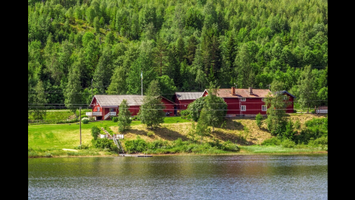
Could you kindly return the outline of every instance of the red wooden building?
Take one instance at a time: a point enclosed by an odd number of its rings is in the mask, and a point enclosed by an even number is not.
[[[217,92],[217,96],[222,97],[227,104],[227,116],[231,117],[238,115],[255,115],[259,113],[266,116],[266,111],[267,109],[265,104],[264,99],[268,93],[272,92],[268,89],[252,89],[251,87],[248,89],[236,89],[235,87],[231,87],[231,89],[219,89]],[[294,109],[293,108],[293,104],[295,96],[292,95],[286,91],[281,91],[284,95],[289,97],[288,101],[291,101],[290,105],[286,109],[286,113],[292,113]],[[208,90],[204,90],[202,97],[208,95]]]
[[[202,97],[203,93],[204,92],[175,92],[174,97],[174,98],[176,105],[176,109],[179,110],[186,110],[188,105],[195,100],[200,97]]]
[[[131,115],[134,116],[138,114],[140,107],[143,103],[143,100],[144,96],[138,95],[95,95],[92,100],[89,106],[92,107],[92,112],[87,112],[86,115],[90,117],[92,116],[96,118],[98,120],[103,120],[111,118],[109,117],[117,116],[119,112],[119,106],[124,98],[125,99],[126,99],[129,107],[129,111],[133,114]],[[168,116],[172,116],[173,115],[175,103],[169,100],[164,97],[160,97],[162,98],[162,102],[165,106],[164,113],[170,113],[166,115]]]

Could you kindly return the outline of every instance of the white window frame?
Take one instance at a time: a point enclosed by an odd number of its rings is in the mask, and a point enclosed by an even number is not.
[[[241,111],[246,111],[246,105],[241,105],[241,109],[240,107]],[[244,108],[244,109],[243,110],[243,108]]]
[[[100,107],[97,107],[97,112],[100,112]]]
[[[267,106],[266,105],[262,105],[262,109],[261,107],[262,111],[267,111]]]
[[[246,101],[246,98],[241,98],[240,101]]]
[[[287,100],[287,95],[284,95],[283,100]]]

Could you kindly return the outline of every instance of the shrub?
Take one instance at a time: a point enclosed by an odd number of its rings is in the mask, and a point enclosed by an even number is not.
[[[273,137],[268,139],[267,139],[262,142],[261,145],[268,146],[279,145],[281,144],[281,140],[277,139],[279,138]]]
[[[94,140],[97,140],[98,135],[100,134],[100,130],[97,126],[93,126],[91,130],[91,135],[93,136]]]
[[[256,123],[259,128],[261,127],[263,118],[261,114],[259,113],[258,113],[255,118],[256,119]]]
[[[326,149],[327,151],[328,147],[328,136],[323,136],[314,140],[310,140],[308,144],[308,146],[315,147],[321,147],[321,149]]]
[[[86,119],[86,118],[82,120],[83,125],[84,124],[88,124],[89,123],[89,119]]]
[[[129,153],[134,152],[142,152],[147,150],[147,143],[142,139],[138,136],[137,136],[136,140],[131,140],[127,141],[123,144],[125,144],[126,151]]]
[[[190,111],[188,110],[183,110],[180,112],[181,118],[186,119],[190,119]]]
[[[281,145],[286,148],[294,148],[295,144],[295,142],[287,139],[283,140],[285,141],[282,141]]]
[[[223,143],[221,147],[222,151],[223,150],[235,151],[238,150],[237,146],[230,141],[228,139],[228,141]]]
[[[113,141],[106,138],[101,139],[93,140],[92,141],[93,145],[97,148],[106,149],[104,148],[109,149],[112,151],[117,151],[117,147],[113,142]]]
[[[115,122],[119,121],[118,120],[118,117],[112,117],[112,121]]]

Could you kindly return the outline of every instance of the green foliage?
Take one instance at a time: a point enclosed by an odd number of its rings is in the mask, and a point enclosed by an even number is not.
[[[291,140],[286,139],[281,142],[282,147],[289,148],[294,148],[295,146],[295,142]]]
[[[255,118],[257,126],[260,128],[262,124],[263,116],[259,113],[258,113]]]
[[[194,3],[183,1],[178,4],[155,1],[126,1],[118,2],[110,0],[104,1],[80,2],[77,6],[77,1],[50,1],[43,3],[28,3],[28,75],[29,91],[33,91],[39,81],[43,82],[47,104],[52,105],[64,102],[68,82],[72,90],[86,99],[92,99],[82,92],[91,88],[91,78],[99,94],[140,94],[140,72],[144,73],[143,86],[145,92],[152,80],[159,79],[162,95],[170,98],[174,91],[203,91],[213,78],[225,89],[235,84],[240,88],[252,87],[265,89],[275,80],[285,83],[284,89],[295,95],[303,108],[314,108],[314,106],[327,105],[328,93],[327,73],[328,69],[328,2],[321,0],[317,0],[309,2],[280,0],[262,1],[212,1],[200,0]],[[77,64],[78,72],[74,76],[81,84],[76,91],[70,73],[72,66]],[[126,46],[122,53],[109,56],[109,51],[114,53],[117,46]]]
[[[108,139],[106,138],[102,138],[104,139],[100,139],[92,140],[92,143],[94,147],[102,149],[108,149],[112,151],[118,151],[118,147],[114,144],[113,140]]]
[[[190,111],[191,110],[186,109],[188,110],[184,110],[180,111],[180,114],[181,118],[186,119],[190,119],[191,118]],[[189,104],[190,105],[193,103]]]
[[[328,136],[323,136],[321,137],[320,137],[314,140],[310,140],[308,144],[308,146],[315,147],[320,147],[322,149],[328,150]]]
[[[119,107],[118,121],[119,131],[122,132],[130,128],[130,125],[132,121],[131,116],[131,112],[129,111],[129,107],[126,99],[124,99],[121,103]]]
[[[97,126],[93,126],[91,130],[91,135],[93,136],[94,140],[97,140],[98,135],[100,134],[100,130]]]
[[[108,128],[106,124],[103,128],[108,132],[111,136],[115,134],[109,127]],[[105,134],[105,133],[104,132],[104,134]]]
[[[188,112],[190,116],[195,122],[198,121],[199,117],[200,117],[200,113],[205,104],[205,97],[201,97],[199,98],[198,98],[188,105],[186,112]],[[182,112],[181,115],[183,116]]]
[[[118,117],[112,117],[112,121],[115,122],[119,121],[118,120]]]
[[[261,145],[268,146],[280,145],[281,144],[281,140],[276,137],[272,137],[272,138],[267,139],[262,142]]]
[[[151,82],[149,87],[148,89],[147,96],[145,96],[143,100],[143,104],[140,108],[138,115],[142,123],[153,128],[159,126],[161,122],[162,124],[164,121],[164,113],[163,108],[164,110],[164,104],[162,104],[160,94],[160,90],[158,80],[157,82],[156,80]]]
[[[205,98],[205,102],[200,116],[199,122],[207,125],[212,126],[212,132],[214,131],[214,127],[220,126],[224,123],[226,114],[227,112],[227,105],[223,98],[219,97],[216,96],[218,88],[211,81],[210,88],[208,91],[208,95]],[[202,114],[202,111],[204,111],[204,114]]]
[[[89,119],[83,119],[82,122],[84,124],[88,124],[89,123]]]
[[[272,93],[273,94],[268,94],[266,98],[265,103],[267,106],[267,116],[268,116],[266,120],[268,129],[271,133],[273,135],[280,135],[284,133],[287,122],[286,119],[286,112],[285,110],[287,106],[287,103],[283,100],[283,96],[281,92],[283,87],[282,83],[278,81],[273,81],[271,89]]]
[[[135,140],[129,140],[125,141],[125,149],[127,153],[132,153],[143,152],[147,150],[147,143],[142,139],[138,136],[137,137]]]

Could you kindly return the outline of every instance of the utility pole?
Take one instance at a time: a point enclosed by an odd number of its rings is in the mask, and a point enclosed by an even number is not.
[[[81,106],[79,109],[79,114],[80,122],[79,120],[80,130],[80,147],[81,145]]]
[[[91,81],[91,95],[93,100],[93,94],[92,96],[93,91],[92,86],[93,78]],[[93,109],[92,107],[91,117],[93,117]],[[90,101],[90,103],[91,103],[91,102]]]
[[[141,96],[143,96],[143,75],[141,70]]]

